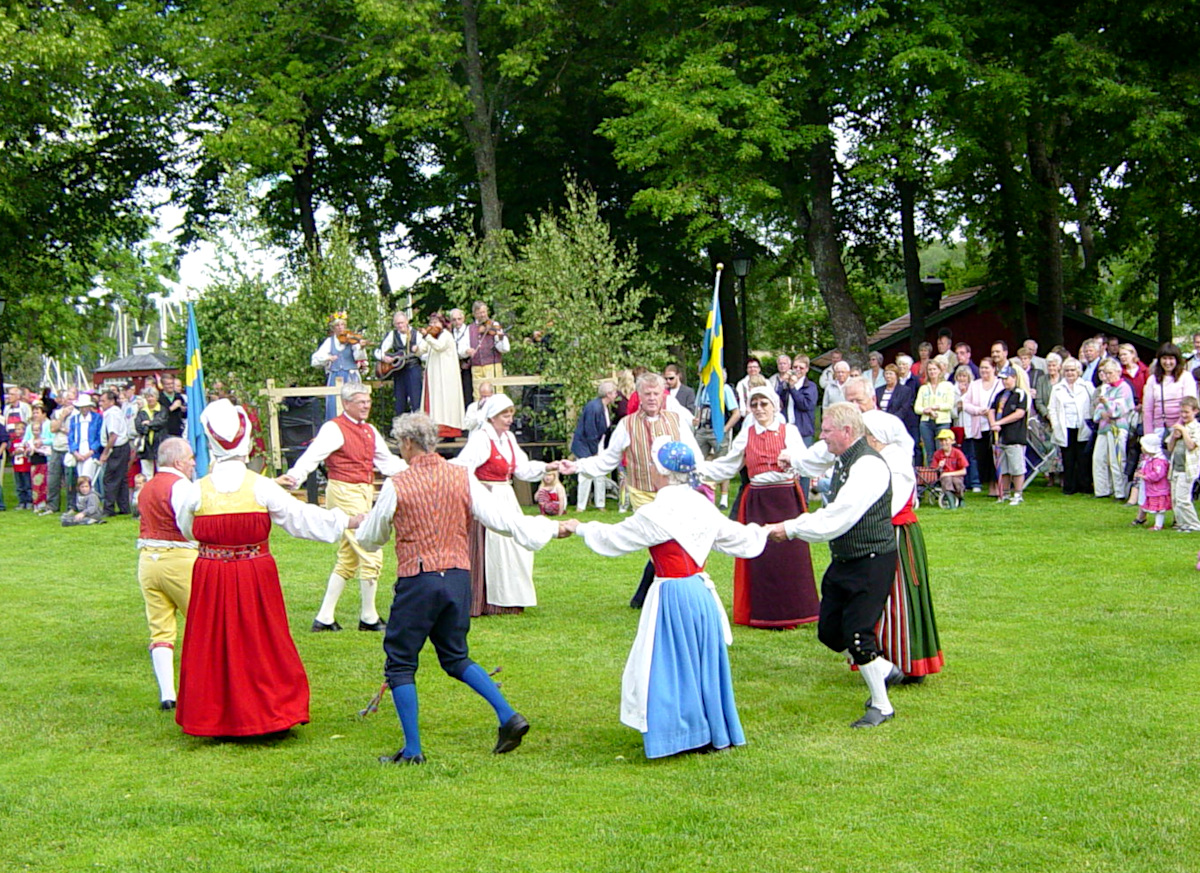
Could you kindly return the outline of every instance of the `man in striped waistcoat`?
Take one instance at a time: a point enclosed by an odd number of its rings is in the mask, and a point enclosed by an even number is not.
[[[624,458],[631,504],[635,511],[653,501],[656,493],[665,481],[657,472],[651,459],[651,445],[660,435],[687,444],[697,460],[705,456],[696,442],[690,427],[691,416],[682,406],[668,398],[664,378],[657,373],[647,372],[638,377],[636,388],[639,398],[639,409],[621,419],[602,452],[589,458],[561,462],[560,472],[567,474],[577,473],[595,478],[603,477],[616,468]],[[640,584],[630,603],[631,607],[640,609],[653,578],[653,564],[648,562]],[[698,464],[698,470],[702,470],[704,464]]]
[[[158,471],[143,487],[139,500],[140,513],[138,579],[144,601],[151,637],[149,649],[153,668],[160,689],[160,709],[167,711],[176,708],[173,653],[177,632],[176,613],[186,616],[191,589],[192,569],[198,555],[196,542],[188,540],[181,532],[176,521],[176,509],[186,498],[195,466],[194,454],[187,440],[172,436],[161,443],[157,452]]]
[[[436,453],[438,426],[426,415],[412,414],[398,417],[393,432],[408,468],[392,477],[382,488],[376,504],[358,531],[359,546],[376,553],[394,532],[398,568],[394,598],[384,637],[385,674],[404,734],[404,745],[395,754],[379,758],[383,763],[416,764],[425,763],[418,726],[418,707],[415,680],[419,653],[427,638],[432,642],[443,669],[486,699],[496,713],[499,726],[493,753],[506,753],[518,747],[529,728],[526,718],[514,711],[486,671],[468,657],[471,600],[468,531],[472,516],[493,531],[513,537],[521,547],[535,551],[557,536],[570,536],[564,525],[544,517],[516,514],[501,503],[464,468],[451,464]]]
[[[775,542],[797,537],[809,542],[829,542],[832,560],[822,580],[818,637],[827,647],[838,652],[849,651],[872,695],[865,714],[850,727],[876,727],[894,716],[886,689],[904,675],[878,652],[875,627],[882,614],[896,569],[896,543],[891,521],[891,477],[886,462],[867,445],[861,412],[854,405],[843,402],[831,405],[824,413],[821,428],[821,442],[809,450],[816,453],[826,449],[836,457],[829,502],[821,509],[772,526],[770,536]]]
[[[391,476],[404,468],[404,462],[391,453],[379,431],[367,421],[372,403],[369,386],[356,382],[341,386],[344,413],[324,423],[306,450],[291,468],[276,480],[281,486],[296,489],[322,461],[327,470],[326,508],[339,508],[351,517],[370,510],[374,496],[374,472],[377,468],[384,476]],[[359,631],[384,631],[385,623],[380,619],[376,605],[376,592],[382,561],[380,555],[361,549],[355,531],[346,529],[339,544],[335,566],[329,578],[323,602],[311,626],[313,632],[341,631],[335,612],[338,601],[349,579],[359,576],[361,596]]]

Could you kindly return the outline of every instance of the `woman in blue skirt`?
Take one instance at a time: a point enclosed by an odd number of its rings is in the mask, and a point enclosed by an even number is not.
[[[728,519],[688,483],[697,462],[689,446],[660,437],[652,446],[653,463],[668,484],[658,490],[655,500],[619,524],[566,522],[597,555],[618,556],[648,548],[656,575],[647,595],[622,680],[621,722],[642,732],[646,757],[651,758],[745,744],[745,739],[735,705],[727,648],[732,639],[728,618],[704,565],[712,549],[744,559],[759,556],[766,544],[766,530],[758,525],[741,525]]]

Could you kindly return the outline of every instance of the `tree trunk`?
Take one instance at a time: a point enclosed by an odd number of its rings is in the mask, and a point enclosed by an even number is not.
[[[910,337],[910,350],[914,360],[919,360],[917,346],[924,339],[925,331],[926,305],[924,289],[921,281],[919,255],[915,229],[915,209],[916,183],[906,178],[899,178],[896,183],[900,204],[902,254],[906,292],[908,298],[911,330]]]
[[[1064,290],[1062,235],[1058,204],[1061,181],[1059,172],[1049,153],[1044,125],[1039,121],[1029,125],[1028,148],[1031,172],[1038,196],[1037,219],[1037,261],[1039,344],[1047,349],[1063,342]],[[1022,342],[1025,336],[1013,337],[1018,342]]]
[[[829,312],[836,343],[852,366],[864,369],[868,366],[867,336],[861,311],[849,291],[835,215],[833,195],[835,173],[832,136],[812,146],[807,156],[812,195],[807,217],[806,244],[820,292]]]
[[[999,273],[999,278],[993,282],[999,289],[1001,315],[1010,333],[1010,346],[1019,345],[1029,335],[1025,317],[1025,281],[1022,255],[1018,200],[1020,188],[1018,179],[1014,169],[1012,140],[1003,140],[997,165],[1000,184],[998,194],[1000,218],[999,236],[1000,242],[993,270]]]
[[[502,205],[498,196],[495,142],[492,126],[492,112],[488,104],[484,84],[482,56],[480,50],[477,6],[475,0],[461,0],[464,32],[464,66],[467,83],[467,93],[471,111],[463,120],[474,155],[480,198],[482,228],[485,240],[494,236],[502,229],[501,215]]]
[[[303,236],[306,256],[315,258],[320,256],[320,242],[315,218],[314,195],[314,170],[315,150],[306,124],[301,130],[302,144],[307,143],[304,160],[293,167],[292,177],[295,197],[299,214],[300,225]]]
[[[1091,192],[1090,180],[1079,175],[1070,182],[1078,212],[1076,220],[1079,228],[1080,245],[1082,253],[1082,268],[1074,286],[1081,290],[1090,292],[1097,282],[1099,273],[1095,237],[1095,207]]]

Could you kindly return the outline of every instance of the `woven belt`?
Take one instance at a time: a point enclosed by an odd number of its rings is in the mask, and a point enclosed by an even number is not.
[[[197,557],[228,562],[251,559],[270,554],[267,540],[259,543],[235,546],[224,546],[200,544]]]

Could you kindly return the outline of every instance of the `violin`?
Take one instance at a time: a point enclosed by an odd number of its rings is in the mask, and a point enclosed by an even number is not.
[[[335,337],[339,342],[345,345],[361,345],[365,346],[369,344],[364,339],[364,331],[351,331],[347,329],[338,332]]]
[[[498,322],[488,319],[490,320],[482,325],[480,331],[482,335],[485,335],[495,337],[503,334],[504,332],[501,326]]]
[[[440,324],[434,324],[418,330],[418,332],[423,336],[434,338],[438,338],[445,328]]]

